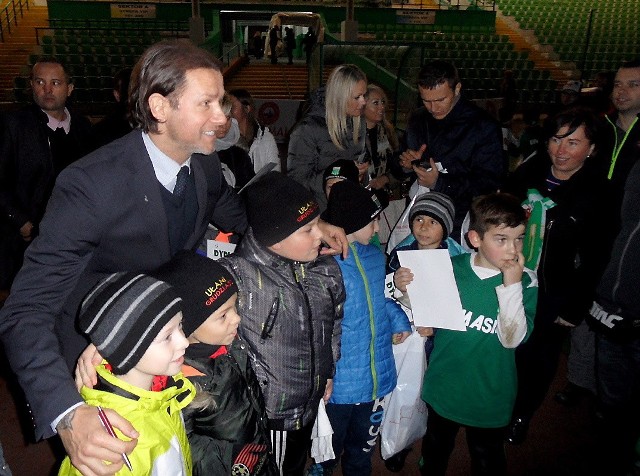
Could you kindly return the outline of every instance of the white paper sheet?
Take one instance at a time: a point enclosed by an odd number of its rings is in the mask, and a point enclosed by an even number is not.
[[[411,250],[409,251],[399,251],[398,256],[401,266],[411,269],[414,276],[413,281],[406,287],[411,303],[414,322],[416,326],[432,327],[462,331],[466,331],[465,320],[448,250]]]

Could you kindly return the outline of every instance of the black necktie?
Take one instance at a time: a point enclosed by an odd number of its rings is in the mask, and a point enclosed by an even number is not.
[[[176,184],[174,188],[173,194],[179,198],[183,198],[185,191],[189,175],[189,166],[182,166],[177,176]]]

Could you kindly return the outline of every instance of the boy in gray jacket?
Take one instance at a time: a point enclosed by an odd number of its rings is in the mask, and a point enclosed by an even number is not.
[[[321,240],[318,225],[320,209],[312,194],[297,182],[277,172],[271,172],[247,189],[247,212],[250,228],[235,252],[221,261],[234,275],[239,288],[238,311],[243,318],[239,327],[239,334],[249,347],[249,352],[265,401],[272,444],[278,465],[283,475],[302,475],[311,443],[310,436],[321,398],[328,399],[331,393],[335,363],[339,357],[342,311],[345,294],[340,269],[333,257],[320,255]]]

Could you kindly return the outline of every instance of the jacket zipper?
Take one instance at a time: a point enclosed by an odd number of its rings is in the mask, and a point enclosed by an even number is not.
[[[313,328],[311,307],[308,296],[302,284],[301,279],[300,280],[296,269],[294,269],[294,276],[298,287],[303,295],[307,309],[307,319],[309,327],[309,347],[311,355],[310,364],[310,374],[315,381],[315,351],[313,343],[314,341],[314,332]],[[315,392],[314,388],[319,383],[314,381],[307,400],[308,403]],[[299,264],[300,272],[302,279],[304,279],[304,265]],[[308,404],[304,404],[303,408],[302,417],[306,412]]]

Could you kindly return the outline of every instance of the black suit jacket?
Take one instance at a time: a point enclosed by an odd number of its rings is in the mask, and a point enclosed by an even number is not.
[[[3,116],[0,129],[0,217],[8,222],[16,231],[29,220],[37,226],[43,215],[56,178],[47,132],[48,117],[38,106],[32,105],[24,109]],[[84,117],[71,112],[71,119],[69,135],[75,145],[73,153],[63,159],[65,164],[69,164],[90,152],[91,148],[91,127],[89,121]]]
[[[49,424],[68,408],[81,401],[70,372],[87,341],[76,329],[75,322],[77,311],[83,298],[99,279],[113,272],[151,270],[171,259],[166,218],[159,185],[139,130],[134,131],[71,165],[60,174],[41,225],[41,234],[28,249],[23,268],[15,279],[11,294],[0,313],[0,334],[8,357],[31,407],[38,438],[53,435]],[[184,248],[196,248],[211,220],[222,230],[244,232],[247,226],[245,212],[241,202],[224,180],[217,155],[205,156],[193,154],[191,164],[195,181],[199,207],[195,229]]]

